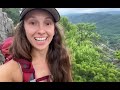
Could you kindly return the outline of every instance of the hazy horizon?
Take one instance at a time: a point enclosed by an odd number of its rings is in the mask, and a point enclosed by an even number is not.
[[[114,11],[120,11],[120,8],[56,8],[59,12],[61,15],[69,14],[76,13],[90,13],[101,12]]]

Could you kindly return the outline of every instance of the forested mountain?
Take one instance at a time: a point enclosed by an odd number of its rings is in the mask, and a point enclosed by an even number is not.
[[[92,13],[76,14],[72,14],[66,15],[71,22],[76,24],[77,23],[95,23],[97,28],[96,29],[97,32],[102,36],[103,40],[105,40],[107,43],[107,40],[110,47],[111,48],[117,50],[115,49],[120,49],[120,12],[118,11],[111,11],[109,12],[102,12]]]
[[[114,55],[114,52],[106,47],[107,45],[100,43],[100,39],[99,34],[95,33],[94,30],[96,29],[96,25],[89,23],[82,23],[74,24],[70,23],[68,19],[64,17],[62,17],[60,23],[64,28],[64,36],[65,42],[67,46],[69,49],[72,63],[71,62],[72,69],[73,81],[78,82],[114,82],[119,82],[120,80],[120,69],[118,64],[120,61],[120,60],[113,60],[115,59]],[[116,53],[116,57],[119,59],[120,59],[120,51],[117,51]],[[115,62],[116,61],[118,62]]]

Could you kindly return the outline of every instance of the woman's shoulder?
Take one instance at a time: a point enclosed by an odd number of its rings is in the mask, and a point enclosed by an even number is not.
[[[4,82],[8,82],[21,81],[22,79],[22,74],[19,66],[17,62],[13,60],[11,60],[6,63],[0,66],[0,78],[1,76],[0,81]]]

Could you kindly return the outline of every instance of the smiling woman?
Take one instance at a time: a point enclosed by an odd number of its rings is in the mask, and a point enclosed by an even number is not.
[[[10,52],[12,55],[12,57],[10,61],[1,66],[0,67],[0,78],[1,76],[0,81],[21,82],[68,82],[72,81],[71,71],[71,67],[70,63],[69,56],[62,42],[62,39],[59,28],[58,29],[57,23],[60,19],[60,16],[58,12],[55,8],[24,8],[21,13],[20,16],[20,22],[17,26],[15,31],[16,31],[14,36],[13,43],[10,48]]]
[[[45,11],[41,10],[35,10],[33,11],[32,11],[28,14],[26,15],[24,24],[25,30],[26,35],[28,39],[34,48],[41,50],[48,51],[48,47],[53,38],[54,34],[55,27],[53,19],[54,18],[50,15],[49,15],[48,11],[47,14]]]

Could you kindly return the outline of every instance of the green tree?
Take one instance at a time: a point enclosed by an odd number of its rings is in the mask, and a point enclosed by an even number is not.
[[[120,81],[120,76],[119,78],[120,73],[120,69],[119,69],[114,65],[112,63],[106,62],[103,59],[102,61],[101,55],[105,53],[100,53],[98,49],[99,48],[98,45],[95,44],[94,40],[99,40],[98,37],[96,37],[94,30],[96,26],[93,25],[95,24],[85,23],[73,24],[68,21],[67,18],[63,17],[62,19],[61,17],[61,21],[60,23],[64,26],[65,32],[65,41],[71,52],[72,66],[72,70],[73,78],[75,82],[99,82],[97,81],[104,82],[108,81],[106,82],[116,81],[116,82]],[[81,32],[82,29],[82,34]]]
[[[120,51],[118,49],[115,53],[115,57],[120,60]]]
[[[7,13],[8,17],[12,19],[14,23],[15,26],[19,21],[19,16],[21,8],[2,8],[2,11]]]

